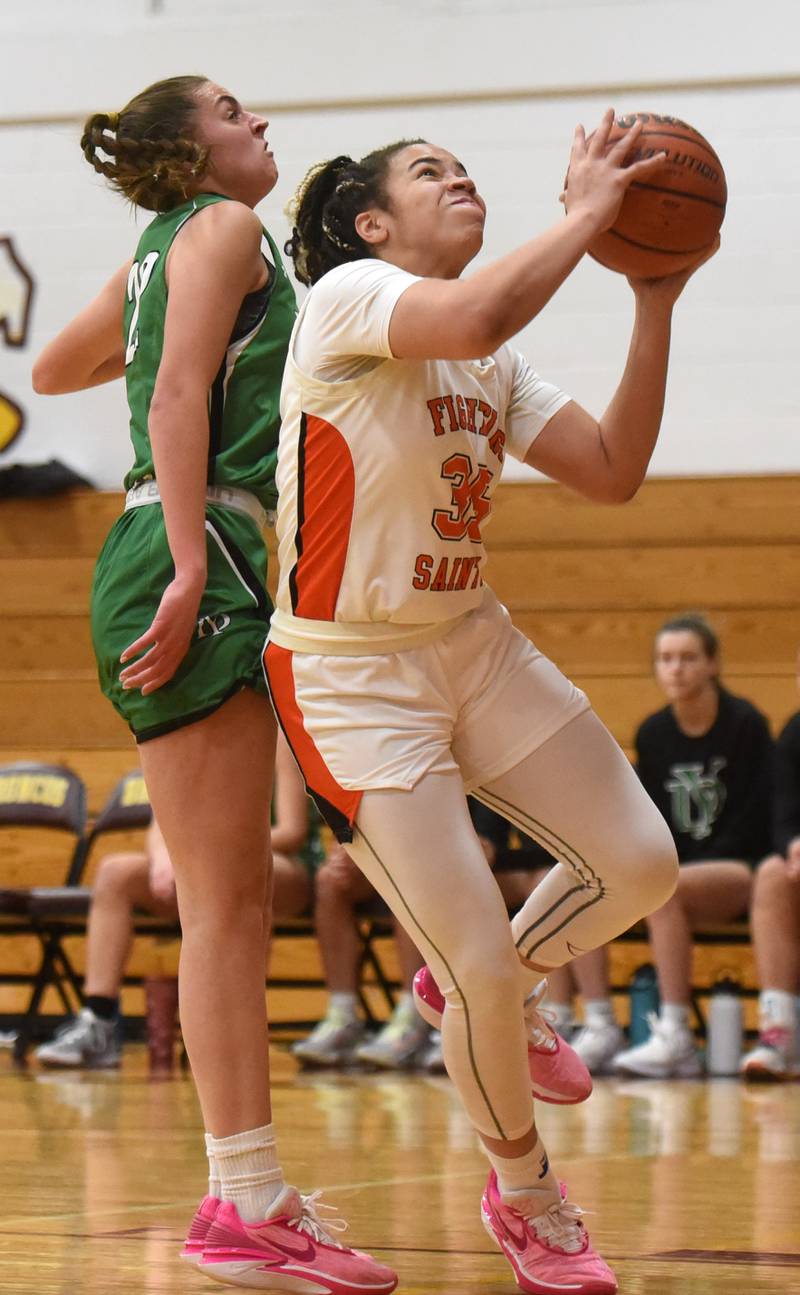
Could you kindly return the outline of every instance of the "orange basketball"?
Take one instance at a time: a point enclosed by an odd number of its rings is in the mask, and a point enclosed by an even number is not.
[[[639,120],[645,125],[625,165],[663,151],[668,155],[664,165],[647,180],[630,185],[614,225],[598,237],[588,249],[591,256],[606,267],[632,277],[661,277],[685,268],[715,240],[725,215],[727,188],[722,163],[707,140],[688,124],[670,116],[641,112],[615,119],[608,141],[614,143]]]

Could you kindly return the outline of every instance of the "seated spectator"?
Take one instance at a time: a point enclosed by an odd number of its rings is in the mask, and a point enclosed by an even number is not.
[[[748,911],[754,866],[770,852],[773,745],[765,718],[751,703],[728,692],[719,682],[719,645],[715,633],[700,615],[687,615],[668,621],[656,635],[654,661],[656,678],[669,704],[643,722],[636,736],[637,769],[643,784],[671,827],[681,865],[676,894],[646,920],[658,976],[661,1004],[660,1014],[651,1018],[651,1038],[618,1054],[613,1062],[616,1073],[648,1077],[686,1077],[698,1075],[702,1068],[690,1022],[692,929],[703,922],[725,923],[742,917]]]
[[[398,922],[393,922],[402,976],[402,993],[388,1022],[374,1038],[359,1014],[357,988],[361,947],[356,928],[356,905],[377,898],[377,894],[341,846],[335,845],[316,876],[315,920],[329,996],[326,1014],[307,1038],[293,1045],[292,1052],[304,1065],[332,1067],[362,1064],[389,1069],[420,1067],[433,1071],[444,1070],[439,1036],[420,1018],[414,1006],[412,986],[415,973],[422,964],[422,956]],[[490,866],[494,867],[501,853],[507,851],[513,829],[507,821],[477,801],[469,799],[472,820]],[[526,861],[524,870],[502,872],[497,880],[509,906],[518,907],[526,899],[534,883]],[[554,861],[533,842],[524,839],[539,864]]]
[[[121,1058],[120,989],[133,938],[135,911],[179,920],[172,866],[158,824],[153,820],[147,834],[144,851],[110,855],[101,860],[93,890],[87,926],[84,1005],[76,1017],[64,1022],[51,1041],[36,1048],[35,1056],[42,1065],[52,1068],[118,1068]],[[272,840],[274,864],[274,917],[293,917],[306,910],[311,900],[313,858],[307,858],[309,843],[309,805],[301,777],[282,737],[277,749]]]
[[[777,853],[766,859],[756,872],[751,913],[751,928],[760,986],[759,1005],[759,1040],[757,1046],[744,1056],[740,1070],[747,1079],[782,1080],[800,1077],[800,1043],[797,1018],[800,1002],[796,997],[800,990],[800,715],[799,711],[788,720],[776,743],[774,812]]]
[[[431,1030],[416,1012],[411,991],[414,975],[422,964],[421,955],[398,922],[392,918],[401,972],[402,992],[388,1021],[374,1037],[359,1014],[358,985],[361,957],[361,945],[357,928],[357,905],[378,899],[377,893],[340,844],[335,843],[316,874],[314,916],[328,995],[327,1011],[308,1037],[292,1045],[292,1053],[304,1066],[329,1068],[361,1064],[388,1069],[402,1069],[417,1065],[429,1044]]]

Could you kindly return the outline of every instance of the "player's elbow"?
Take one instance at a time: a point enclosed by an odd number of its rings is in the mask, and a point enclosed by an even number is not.
[[[636,495],[641,484],[641,479],[634,480],[617,480],[612,482],[609,487],[607,496],[604,502],[612,504],[622,504],[630,502]]]
[[[63,384],[59,382],[57,369],[42,356],[37,359],[33,366],[31,380],[34,392],[43,395],[52,395],[61,394],[64,389]]]
[[[598,475],[582,482],[577,487],[578,493],[591,503],[606,505],[614,505],[627,503],[636,495],[641,481],[634,482],[605,475]]]

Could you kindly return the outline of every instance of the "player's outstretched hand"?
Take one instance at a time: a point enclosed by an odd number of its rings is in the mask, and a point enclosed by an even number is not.
[[[689,280],[697,270],[715,255],[719,249],[721,241],[718,234],[713,243],[699,255],[691,265],[680,271],[666,276],[646,279],[629,277],[628,281],[636,294],[640,298],[656,299],[667,304],[673,304],[678,299]]]
[[[203,586],[195,581],[185,581],[177,577],[166,587],[153,621],[144,634],[128,646],[119,658],[122,663],[132,661],[119,675],[125,689],[139,689],[143,695],[148,695],[169,681],[185,656],[197,627],[197,617]]]
[[[624,165],[628,156],[635,147],[644,125],[639,120],[616,142],[609,144],[609,135],[615,120],[614,109],[608,109],[597,128],[588,138],[582,125],[577,126],[573,140],[568,171],[560,198],[569,214],[588,209],[599,233],[613,226],[628,187],[635,181],[644,179],[661,170],[667,155],[662,153]]]

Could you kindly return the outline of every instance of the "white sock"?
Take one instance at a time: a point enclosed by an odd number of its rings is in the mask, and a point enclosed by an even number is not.
[[[392,1019],[414,1020],[417,1016],[416,1008],[412,992],[402,992],[398,998],[392,1013]]]
[[[688,1004],[662,1003],[659,1014],[662,1021],[670,1025],[675,1029],[679,1029],[687,1031],[690,1029],[690,1009]]]
[[[535,1146],[525,1155],[515,1158],[502,1157],[483,1148],[497,1175],[499,1191],[503,1197],[515,1192],[524,1193],[526,1197],[541,1197],[543,1211],[552,1202],[560,1199],[560,1189],[558,1181],[549,1165],[549,1159],[540,1137]]]
[[[575,1026],[575,1016],[571,1005],[548,1001],[547,1006],[548,1012],[552,1014],[552,1024],[555,1030],[561,1035]]]
[[[589,1026],[599,1027],[616,1024],[612,1002],[609,998],[601,998],[597,999],[584,999],[584,1013],[585,1023]]]
[[[278,1163],[272,1124],[222,1138],[206,1134],[207,1153],[219,1173],[221,1199],[232,1202],[245,1222],[256,1222],[264,1218],[270,1206],[285,1187],[282,1171]]]
[[[208,1195],[213,1198],[217,1199],[221,1199],[221,1183],[219,1171],[214,1156],[207,1149],[206,1153],[208,1161],[209,1170],[208,1183]]]
[[[358,1002],[356,993],[347,991],[330,992],[328,1011],[328,1015],[336,1015],[354,1021],[358,1019]]]
[[[787,991],[772,989],[762,991],[759,996],[759,1014],[762,1026],[777,1026],[794,1031],[796,1026],[795,1005],[795,996]]]

